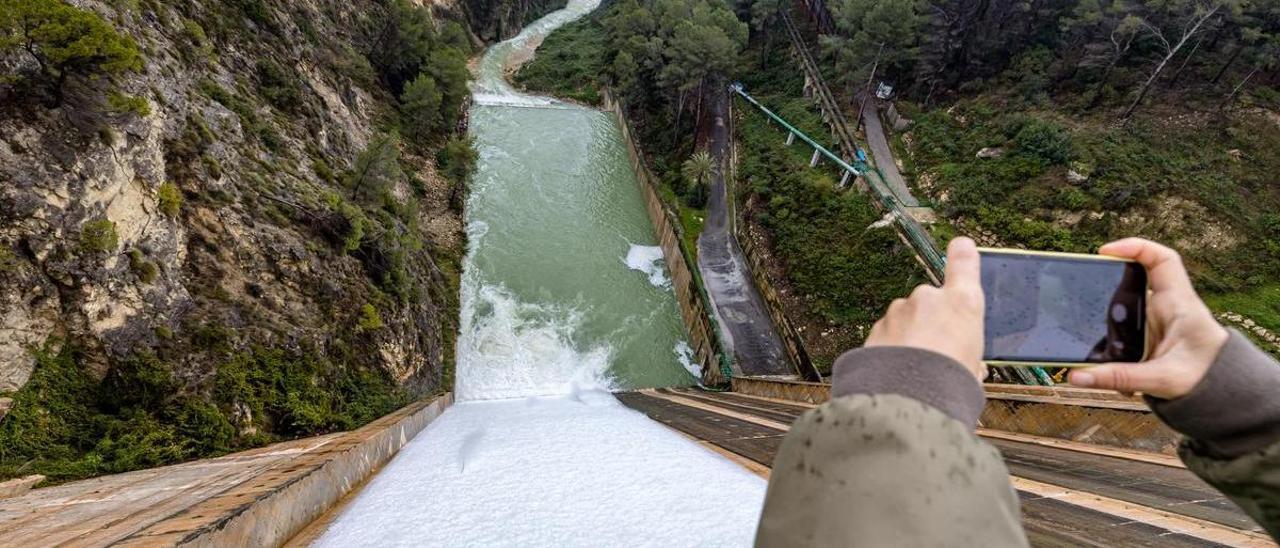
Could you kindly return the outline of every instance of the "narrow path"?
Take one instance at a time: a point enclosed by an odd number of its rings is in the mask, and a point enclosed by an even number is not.
[[[871,161],[880,171],[885,182],[903,205],[907,207],[919,207],[919,202],[913,195],[897,167],[892,150],[885,134],[878,110],[878,105],[874,99],[868,99],[863,114],[863,118],[867,141],[871,154]]]
[[[715,172],[710,183],[705,223],[697,243],[698,251],[697,262],[718,319],[741,373],[748,375],[795,375],[797,371],[787,356],[783,342],[771,320],[765,303],[753,281],[746,260],[733,235],[728,204],[728,194],[723,167]],[[729,144],[727,96],[717,92],[712,100],[712,122],[707,143],[708,150],[719,166],[723,166]]]
[[[987,438],[1003,455],[1021,500],[1024,526],[1033,546],[1274,546],[1266,534],[1230,501],[1184,469],[1009,440]],[[718,393],[687,389],[657,389],[616,395],[625,404],[690,437],[769,468],[790,425],[800,414],[813,407],[731,393]]]

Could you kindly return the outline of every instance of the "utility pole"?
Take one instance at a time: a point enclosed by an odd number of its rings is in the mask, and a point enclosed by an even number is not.
[[[875,58],[873,64],[872,70],[867,82],[866,89],[861,101],[857,119],[857,127],[861,129],[863,122],[863,115],[868,97],[871,93],[871,87],[878,69],[878,64],[882,54],[885,42],[881,42]]]

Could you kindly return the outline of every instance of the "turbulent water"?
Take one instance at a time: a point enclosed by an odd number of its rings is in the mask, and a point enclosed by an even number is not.
[[[514,91],[504,78],[504,71],[529,54],[530,48],[552,29],[595,8],[598,0],[578,1],[528,27],[518,37],[490,48],[478,67],[470,125],[481,157],[466,210],[470,245],[462,282],[462,314],[457,363],[457,396],[463,400],[562,394],[585,389],[609,390],[692,384],[696,380],[685,365],[683,330],[665,268],[628,161],[618,126],[609,113]]]
[[[316,546],[748,546],[753,538],[766,486],[761,478],[618,402],[604,390],[693,383],[696,375],[664,267],[612,118],[597,111],[514,93],[500,78],[505,61],[524,53],[530,39],[592,9],[600,0],[573,0],[567,9],[548,16],[511,41],[493,47],[483,60],[471,123],[482,157],[468,205],[470,249],[464,266],[462,328],[458,351],[457,396],[464,400],[445,412],[378,473],[317,541]]]

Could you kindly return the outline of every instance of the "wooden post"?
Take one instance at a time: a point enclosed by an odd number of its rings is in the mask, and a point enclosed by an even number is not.
[[[845,170],[840,180],[839,184],[840,188],[844,188],[846,186],[852,172]]]
[[[786,140],[785,143],[786,146],[789,146],[793,144],[795,138],[795,134],[792,132],[788,132],[788,135]]]
[[[813,155],[811,159],[809,167],[812,168],[817,166],[819,162],[821,157],[821,153],[818,149],[814,149]]]

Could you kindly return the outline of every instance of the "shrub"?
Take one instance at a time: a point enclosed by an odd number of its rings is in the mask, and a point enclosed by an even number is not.
[[[295,113],[302,103],[303,92],[297,83],[297,77],[286,73],[284,69],[276,62],[268,58],[258,60],[257,69],[260,81],[259,91],[269,102],[282,110]]]
[[[128,95],[118,91],[112,91],[108,96],[108,105],[111,111],[118,113],[133,113],[141,117],[148,117],[151,113],[151,109],[149,101],[144,97]]]
[[[370,331],[380,329],[385,326],[378,310],[372,304],[366,303],[361,310],[361,315],[357,323],[357,331]]]
[[[159,272],[157,266],[153,263],[145,260],[143,253],[139,249],[134,249],[129,251],[128,255],[131,268],[143,283],[152,283],[157,277]]]
[[[1040,159],[1050,165],[1060,165],[1065,164],[1071,160],[1073,152],[1071,137],[1064,128],[1055,123],[1030,118],[1014,137],[1014,143],[1020,152]]]
[[[181,192],[176,185],[170,182],[165,182],[160,185],[157,192],[158,205],[162,212],[170,217],[176,217],[179,215],[183,201]]]
[[[81,251],[88,253],[103,253],[113,251],[118,247],[119,241],[115,223],[105,218],[85,222],[81,228],[79,247]]]

